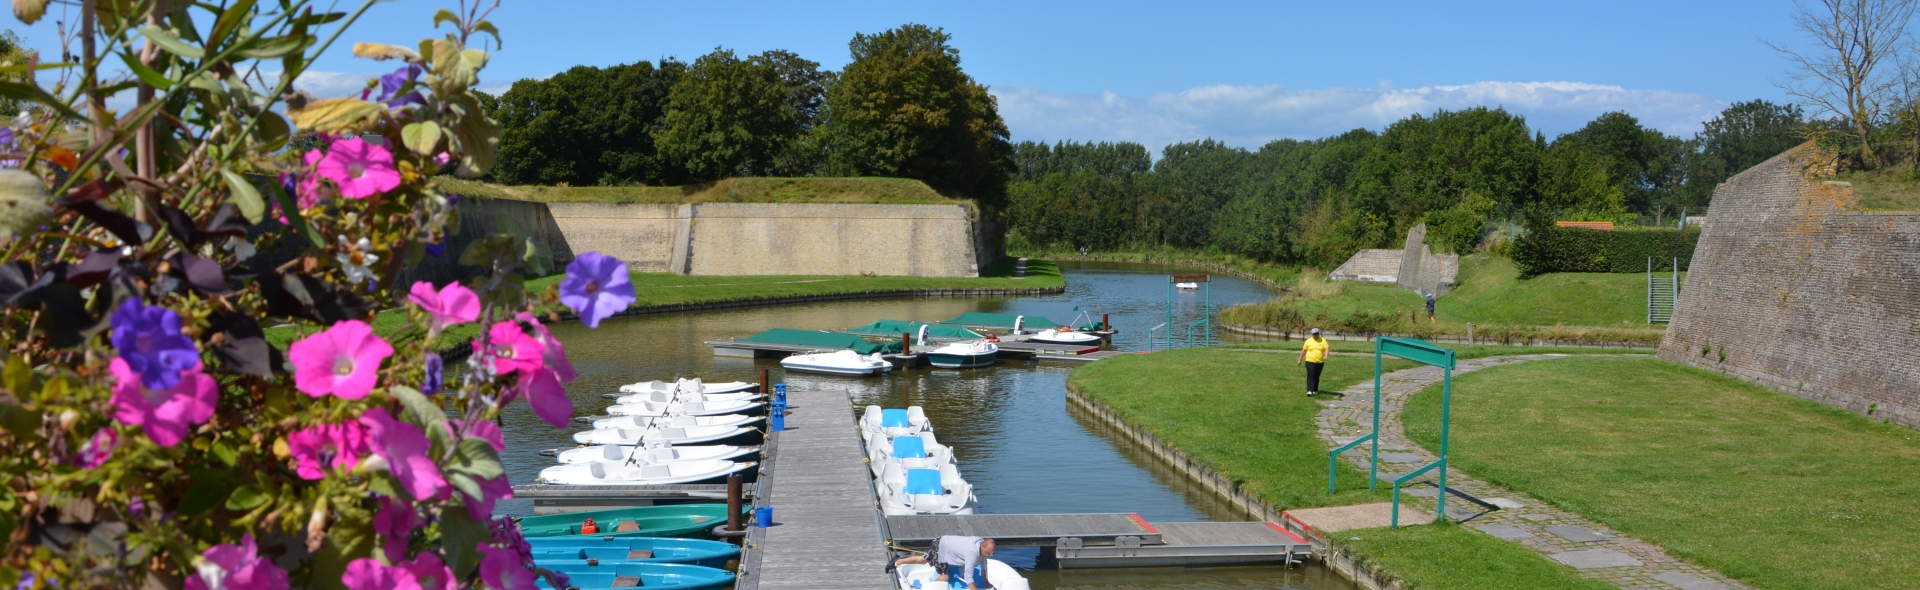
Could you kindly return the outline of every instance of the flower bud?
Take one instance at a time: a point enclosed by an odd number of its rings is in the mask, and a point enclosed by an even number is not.
[[[35,231],[51,218],[50,194],[44,182],[34,174],[19,169],[0,169],[0,242]]]

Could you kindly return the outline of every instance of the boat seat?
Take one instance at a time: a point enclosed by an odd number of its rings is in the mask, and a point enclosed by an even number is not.
[[[684,411],[688,413],[698,413],[706,411],[704,402],[698,401],[684,403]]]
[[[643,559],[651,559],[653,556],[653,550],[637,549],[631,549],[627,554],[626,559],[632,560]]]
[[[641,477],[644,479],[662,479],[671,477],[672,475],[670,467],[663,465],[647,465],[641,467]]]
[[[903,489],[905,493],[913,495],[932,494],[937,495],[945,492],[942,486],[942,472],[929,469],[911,469],[906,471],[905,485]]]
[[[588,464],[590,473],[595,479],[606,479],[606,473],[604,464],[599,462],[593,462]]]
[[[661,430],[661,438],[668,439],[678,439],[687,437],[687,432],[685,428],[681,427],[669,427]]]
[[[862,424],[871,424],[875,426],[879,425],[882,409],[879,405],[870,405],[865,408],[861,417]]]
[[[675,416],[670,422],[671,426],[684,428],[689,427],[698,426],[698,419],[693,416]]]
[[[922,407],[918,406],[911,406],[907,408],[907,419],[909,423],[916,424],[923,424],[927,422],[927,417]]]
[[[642,583],[640,576],[615,576],[613,583],[608,587],[615,588],[640,587]]]
[[[885,428],[906,428],[911,426],[908,410],[904,409],[885,409],[882,413],[882,417],[881,426]]]
[[[924,440],[918,437],[908,436],[894,438],[890,456],[897,458],[924,458],[928,457],[924,444]]]
[[[634,520],[628,520],[622,522],[615,528],[615,532],[636,532],[642,530],[638,522]]]
[[[617,446],[611,445],[602,445],[603,452],[602,453],[604,459],[617,461],[626,459],[625,453]]]
[[[650,449],[645,456],[646,461],[655,463],[662,462],[671,461],[677,458],[677,452],[671,448],[662,448],[658,449]]]

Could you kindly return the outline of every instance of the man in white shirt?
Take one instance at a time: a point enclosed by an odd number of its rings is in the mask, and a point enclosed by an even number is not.
[[[935,549],[936,555],[930,555],[937,560],[931,562],[942,574],[938,580],[945,581],[951,578],[965,582],[970,590],[984,590],[992,588],[985,578],[983,571],[976,574],[975,568],[996,552],[995,540],[969,536],[947,535],[936,540]],[[898,560],[896,564],[906,564],[929,563],[928,556],[912,556]]]

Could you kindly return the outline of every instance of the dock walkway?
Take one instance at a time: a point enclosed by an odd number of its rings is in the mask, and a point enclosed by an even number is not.
[[[791,407],[785,419],[785,431],[774,433],[763,453],[763,467],[754,505],[773,507],[774,527],[752,528],[737,590],[882,590],[894,587],[884,568],[891,556],[879,532],[879,517],[852,408],[845,391],[789,391],[788,398]]]

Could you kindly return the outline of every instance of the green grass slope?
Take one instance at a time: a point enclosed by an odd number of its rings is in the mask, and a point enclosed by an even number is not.
[[[1461,322],[1539,325],[1646,327],[1646,276],[1639,273],[1552,273],[1525,280],[1520,280],[1518,268],[1509,259],[1485,255],[1462,257],[1456,289],[1436,301],[1436,317]],[[1679,278],[1684,282],[1684,271]]]
[[[1913,538],[1920,525],[1920,431],[1879,423],[1861,416],[1729,378],[1647,357],[1577,357],[1494,367],[1455,378],[1450,443],[1453,467],[1578,513],[1760,588],[1920,588],[1920,545]],[[1411,438],[1430,449],[1438,448],[1439,393],[1437,386],[1415,395],[1403,421]]]
[[[442,176],[435,179],[444,191],[471,196],[555,203],[666,204],[699,203],[816,203],[839,204],[953,204],[970,205],[972,201],[946,198],[918,180],[874,177],[848,178],[733,178],[699,184],[673,187],[621,186],[615,187],[506,186]]]
[[[1439,523],[1395,529],[1384,528],[1342,531],[1334,541],[1365,556],[1366,560],[1378,564],[1412,588],[1420,590],[1610,590],[1618,587],[1601,581],[1582,578],[1571,568],[1554,561],[1531,549],[1450,523]]]

